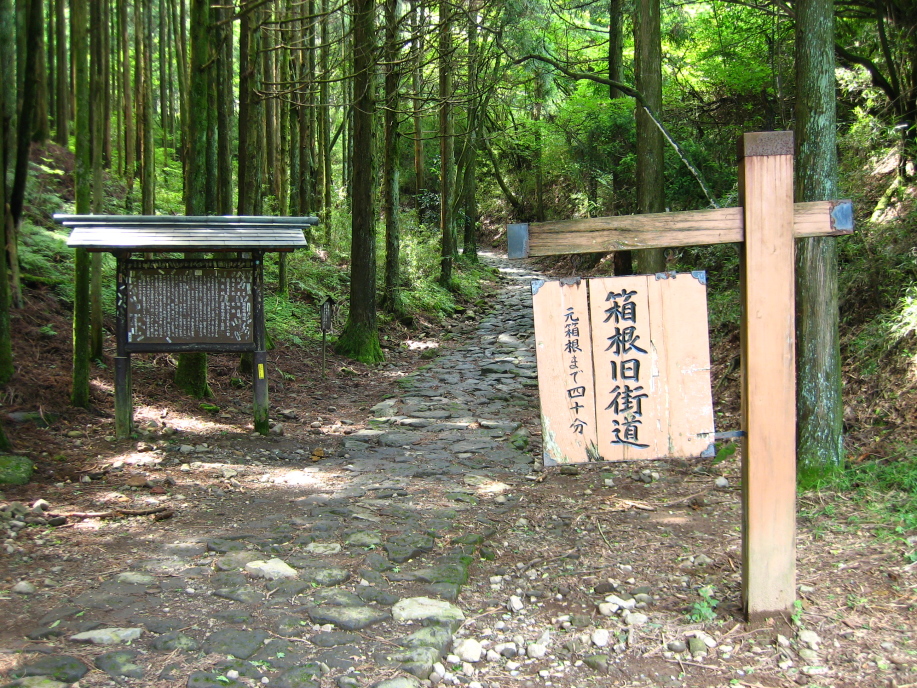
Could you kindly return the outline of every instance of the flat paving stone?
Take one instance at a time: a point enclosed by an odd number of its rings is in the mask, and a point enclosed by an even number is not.
[[[390,618],[390,614],[379,609],[367,606],[352,606],[347,607],[309,608],[309,615],[313,622],[319,624],[331,624],[345,631],[354,631],[362,629]]]
[[[257,652],[265,639],[269,637],[268,633],[262,630],[251,630],[223,629],[213,633],[206,638],[201,649],[206,653],[230,655],[240,659],[247,659]]]
[[[48,655],[14,670],[11,675],[15,678],[38,676],[45,676],[66,683],[73,683],[80,680],[89,670],[88,666],[78,658],[67,655]]]

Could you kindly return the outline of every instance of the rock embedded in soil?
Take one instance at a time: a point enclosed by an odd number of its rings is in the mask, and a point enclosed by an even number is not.
[[[373,607],[361,606],[359,607],[348,607],[310,608],[308,613],[313,622],[319,624],[331,624],[346,631],[354,631],[362,629],[390,618],[389,614]]]
[[[144,671],[142,667],[138,665],[133,661],[137,655],[136,651],[116,650],[104,654],[97,657],[94,661],[96,667],[105,672],[113,678],[125,677],[139,679],[143,677]]]
[[[142,634],[144,629],[140,628],[116,628],[110,628],[98,629],[75,634],[68,639],[74,642],[83,642],[98,645],[110,645],[130,642],[139,638]]]
[[[163,634],[152,641],[152,647],[158,651],[169,652],[177,651],[192,652],[196,652],[200,647],[200,643],[196,640],[178,631],[174,631]]]
[[[257,577],[272,580],[291,578],[296,578],[298,574],[296,570],[281,559],[275,558],[268,560],[256,560],[248,562],[245,566],[245,570],[250,574]]]
[[[456,628],[465,621],[465,616],[461,609],[449,602],[423,597],[404,598],[393,606],[392,613],[394,620],[399,622],[414,621],[439,624]]]
[[[207,653],[231,655],[239,659],[247,659],[257,652],[269,634],[262,630],[251,630],[223,629],[215,632],[208,636],[203,643],[202,650]]]
[[[28,483],[31,478],[34,468],[34,463],[25,457],[12,455],[0,455],[0,485],[24,485]]]
[[[14,678],[24,677],[47,676],[57,681],[61,681],[65,683],[73,683],[79,680],[89,671],[89,667],[78,658],[66,655],[49,655],[27,664],[11,673]]]
[[[11,592],[22,595],[31,595],[37,593],[37,587],[33,583],[26,581],[19,581],[11,588]]]

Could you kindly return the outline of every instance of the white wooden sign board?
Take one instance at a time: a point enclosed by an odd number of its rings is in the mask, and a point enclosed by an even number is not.
[[[714,430],[707,323],[706,284],[704,272],[533,282],[532,288],[545,465],[585,462],[697,457],[711,453]]]

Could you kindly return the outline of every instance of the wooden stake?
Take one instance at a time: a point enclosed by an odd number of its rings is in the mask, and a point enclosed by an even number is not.
[[[253,310],[253,329],[255,348],[253,355],[253,417],[255,431],[263,435],[267,435],[270,429],[269,422],[269,409],[267,369],[266,340],[263,301],[263,253],[254,251],[252,255],[253,263],[252,296]]]
[[[795,597],[795,535],[796,457],[794,280],[793,132],[746,133],[740,141],[740,185],[744,198],[744,234],[742,276],[743,318],[742,322],[743,418],[745,433],[743,461],[743,601],[746,618],[754,620],[791,611]]]
[[[115,434],[118,439],[130,438],[133,428],[131,361],[130,354],[126,350],[128,331],[127,315],[128,299],[128,282],[127,261],[130,255],[126,253],[118,253],[116,257],[117,261],[116,274],[116,342],[117,350],[115,360]]]

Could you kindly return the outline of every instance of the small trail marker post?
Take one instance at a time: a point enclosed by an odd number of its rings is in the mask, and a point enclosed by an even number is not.
[[[200,216],[146,216],[54,215],[57,221],[72,229],[67,246],[115,255],[117,263],[116,306],[115,411],[116,437],[128,438],[133,430],[132,384],[130,357],[132,353],[228,352],[253,353],[253,411],[255,431],[268,434],[268,390],[266,342],[263,303],[263,256],[265,252],[287,252],[307,245],[301,228],[318,223],[317,217]],[[179,253],[217,254],[212,258],[131,258],[133,254]]]
[[[795,598],[796,554],[796,471],[794,239],[816,236],[838,236],[853,233],[852,202],[845,200],[793,204],[793,132],[745,133],[739,141],[741,208],[609,217],[508,226],[509,258],[562,254],[731,243],[741,243],[742,346],[743,476],[743,603],[746,619],[755,620],[791,612]]]
[[[322,377],[326,378],[326,353],[327,335],[333,331],[333,308],[335,304],[335,300],[329,295],[320,305],[320,326],[322,334]]]

